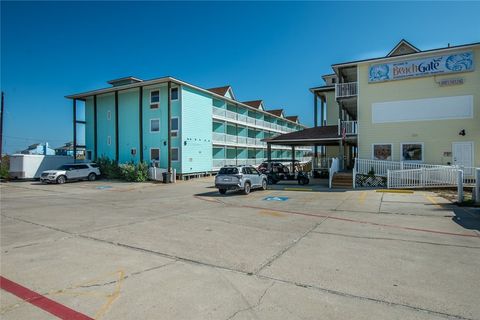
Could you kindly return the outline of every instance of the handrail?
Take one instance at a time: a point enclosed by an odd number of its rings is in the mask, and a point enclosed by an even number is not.
[[[329,188],[332,188],[333,175],[339,171],[339,159],[337,158],[333,158],[332,161],[331,165],[329,169]]]

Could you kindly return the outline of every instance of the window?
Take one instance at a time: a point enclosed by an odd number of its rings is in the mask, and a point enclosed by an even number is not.
[[[85,169],[89,169],[90,168],[86,165],[84,164],[80,164],[78,165],[72,165],[72,169],[75,170]]]
[[[86,155],[86,159],[88,160],[92,160],[92,152],[91,150],[87,150]]]
[[[331,79],[333,85],[334,84],[336,83],[336,79],[334,78]]]
[[[160,98],[160,94],[159,90],[153,90],[155,91],[150,91],[150,108],[153,109],[158,109],[159,107]]]
[[[238,169],[235,167],[224,167],[220,169],[218,173],[220,175],[239,174],[238,173]]]
[[[372,153],[372,159],[377,160],[392,160],[392,144],[373,144]]]
[[[171,88],[171,100],[178,100],[178,95],[179,91],[178,88]]]
[[[401,143],[401,160],[404,161],[423,161],[423,151],[424,147],[423,143]]]
[[[178,135],[179,125],[179,121],[178,117],[176,117],[171,119],[171,136],[173,137],[177,137]]]
[[[158,119],[151,119],[150,122],[150,132],[159,132],[160,130],[160,120]]]
[[[250,169],[252,174],[255,174],[259,175],[260,174],[258,170],[256,168],[252,167]]]
[[[150,149],[150,157],[151,161],[159,161],[160,157],[160,150],[157,148],[154,148]]]
[[[171,151],[171,160],[174,161],[179,161],[179,149],[177,148],[172,148]]]
[[[111,120],[111,112],[109,109],[107,112],[107,120]]]
[[[111,136],[107,136],[107,145],[111,145]]]
[[[245,174],[252,174],[251,168],[249,167],[245,167],[242,169],[242,173]]]

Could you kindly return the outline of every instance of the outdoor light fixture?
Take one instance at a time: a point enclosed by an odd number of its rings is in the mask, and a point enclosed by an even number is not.
[[[166,146],[167,142],[165,141],[164,140],[163,145]]]
[[[462,129],[459,133],[459,135],[464,136],[466,135],[465,129]]]

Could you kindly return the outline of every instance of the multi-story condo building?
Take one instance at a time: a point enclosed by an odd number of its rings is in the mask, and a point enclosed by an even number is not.
[[[296,116],[290,117],[284,115],[283,110],[266,110],[261,100],[242,102],[236,100],[233,90],[230,86],[208,89],[204,89],[171,77],[143,81],[133,76],[109,81],[111,87],[68,96],[73,101],[74,115],[74,149],[84,148],[87,160],[94,160],[100,157],[107,157],[120,163],[145,161],[167,169],[176,169],[177,175],[184,176],[199,173],[213,172],[225,165],[250,164],[258,164],[266,159],[266,143],[261,140],[281,134],[304,129]],[[272,157],[276,159],[292,157],[292,148],[279,145],[272,149]],[[297,159],[304,157],[311,148],[305,148],[294,151]],[[85,119],[77,115],[81,103],[83,104]],[[85,141],[80,135],[84,133]]]
[[[417,163],[447,165],[457,165],[467,167],[480,167],[480,59],[480,43],[452,46],[422,51],[403,39],[386,56],[364,60],[341,63],[332,65],[333,73],[323,76],[325,85],[309,89],[314,95],[315,127],[294,133],[286,134],[271,139],[270,144],[281,143],[293,145],[309,144],[314,145],[319,160],[322,156],[327,158],[338,157],[344,170],[354,167],[354,159],[381,160],[405,163]]]

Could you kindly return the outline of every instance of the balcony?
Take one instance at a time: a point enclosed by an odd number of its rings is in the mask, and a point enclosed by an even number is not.
[[[347,83],[339,83],[335,85],[335,95],[336,99],[341,98],[356,97],[358,92],[357,86],[357,82],[351,82]]]
[[[267,130],[274,130],[280,133],[285,133],[290,132],[295,130],[285,127],[287,126],[281,126],[277,124],[258,119],[245,115],[221,108],[213,107],[212,112],[213,117],[218,119],[252,127]]]
[[[339,118],[338,123],[339,123],[338,128],[338,135],[343,135],[344,132],[345,134],[346,135],[357,135],[358,133],[358,122],[355,120],[345,121],[341,121]]]

